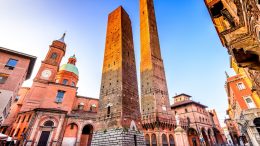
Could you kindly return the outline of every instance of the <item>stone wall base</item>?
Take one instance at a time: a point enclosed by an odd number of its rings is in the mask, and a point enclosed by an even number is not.
[[[93,137],[91,144],[91,146],[145,146],[145,142],[143,133],[139,131],[129,130],[129,131],[122,128],[123,129],[113,129],[105,131],[100,131],[94,132]]]
[[[176,144],[178,146],[189,146],[189,142],[188,137],[186,133],[186,132],[182,127],[178,126],[174,131],[176,133],[174,133]]]

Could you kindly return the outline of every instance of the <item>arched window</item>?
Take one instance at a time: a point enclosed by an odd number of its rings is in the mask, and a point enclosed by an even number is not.
[[[146,146],[150,146],[150,137],[147,133],[145,136],[145,138]]]
[[[156,135],[154,134],[152,134],[152,146],[157,146],[157,142]]]
[[[78,108],[79,110],[83,110],[84,106],[84,103],[82,101],[80,104],[79,102]]]
[[[64,79],[62,84],[65,85],[67,85],[68,81],[67,79]]]
[[[173,135],[170,134],[169,137],[170,146],[175,146],[174,138]]]
[[[52,127],[54,125],[53,121],[49,121],[51,120],[47,121],[44,123],[44,126]]]
[[[162,145],[164,146],[168,146],[167,136],[164,134],[162,134]]]
[[[51,55],[51,59],[56,59],[57,57],[57,53],[52,53]]]
[[[96,110],[96,105],[94,104],[93,103],[90,107],[90,111],[91,111],[95,112]]]

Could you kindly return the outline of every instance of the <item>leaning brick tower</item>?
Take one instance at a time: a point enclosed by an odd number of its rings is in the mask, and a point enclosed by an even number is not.
[[[98,116],[92,143],[91,145],[96,146],[104,145],[109,146],[117,145],[122,146],[144,146],[144,137],[142,132],[141,117],[139,105],[138,87],[137,80],[135,58],[131,22],[129,16],[121,6],[109,14],[108,21],[106,39],[105,52],[103,66],[99,106]]]
[[[146,141],[152,143],[152,145],[163,145],[168,143],[168,141],[165,137],[169,137],[174,135],[175,121],[174,115],[171,114],[169,98],[166,80],[164,67],[160,47],[157,27],[154,7],[153,0],[140,0],[140,25],[141,53],[141,65],[140,63],[141,71],[141,103],[142,123],[144,130]],[[151,142],[148,137],[152,137]]]

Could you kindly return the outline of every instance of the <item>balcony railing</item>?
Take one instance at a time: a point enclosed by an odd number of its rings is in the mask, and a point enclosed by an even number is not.
[[[172,114],[162,113],[158,113],[152,112],[154,113],[144,114],[142,116],[142,124],[157,123],[155,122],[160,123],[169,124],[176,125],[176,120]],[[179,121],[180,126],[188,126],[188,121],[185,119],[180,118]]]

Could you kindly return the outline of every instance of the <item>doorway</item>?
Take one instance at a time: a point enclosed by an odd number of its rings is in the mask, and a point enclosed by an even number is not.
[[[47,146],[49,137],[50,135],[50,131],[42,131],[38,144],[38,146]]]

